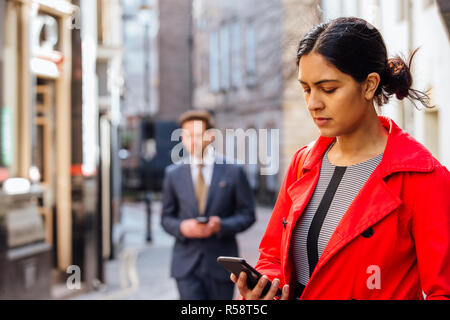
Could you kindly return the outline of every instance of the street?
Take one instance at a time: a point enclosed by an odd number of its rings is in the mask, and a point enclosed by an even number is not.
[[[124,203],[122,221],[115,234],[122,234],[121,246],[118,250],[117,259],[105,262],[105,273],[106,283],[99,290],[85,294],[78,295],[73,299],[80,300],[167,300],[179,299],[175,281],[169,277],[171,253],[174,241],[173,237],[165,232],[160,226],[161,202],[156,200],[152,205],[152,230],[153,242],[147,244],[145,240],[146,232],[146,216],[144,203]],[[253,226],[244,232],[237,235],[241,258],[245,258],[251,265],[255,264],[259,256],[258,249],[259,243],[271,214],[271,208],[256,206],[256,213],[257,220]]]

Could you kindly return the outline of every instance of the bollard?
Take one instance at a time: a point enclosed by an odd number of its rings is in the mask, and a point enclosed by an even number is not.
[[[144,198],[146,206],[147,220],[146,240],[148,242],[152,242],[151,223],[151,210],[152,196],[151,192],[145,192]]]

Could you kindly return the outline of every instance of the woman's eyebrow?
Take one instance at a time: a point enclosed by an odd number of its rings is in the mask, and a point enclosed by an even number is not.
[[[333,82],[340,82],[339,80],[327,79],[323,79],[325,80],[321,80],[314,83],[314,85],[319,85],[324,83]],[[299,81],[301,84],[308,85],[308,83],[299,79]]]

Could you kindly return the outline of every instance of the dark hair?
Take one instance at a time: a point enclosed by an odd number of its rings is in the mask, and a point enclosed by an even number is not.
[[[207,130],[213,128],[214,128],[214,121],[212,115],[206,110],[197,109],[195,110],[189,110],[183,113],[179,118],[180,127],[185,122],[193,120],[198,120],[202,121],[206,124],[206,128]]]
[[[412,76],[410,70],[412,59],[417,51],[417,48],[411,56],[407,65],[400,56],[388,59],[386,46],[382,36],[376,28],[366,21],[359,18],[350,17],[346,18],[339,18],[313,27],[300,41],[297,53],[297,66],[302,56],[314,51],[320,54],[342,72],[351,76],[359,83],[365,81],[370,73],[375,72],[379,74],[381,79],[380,84],[375,94],[375,100],[380,106],[388,102],[390,97],[395,94],[400,101],[407,97],[416,106],[415,101],[419,101],[424,107],[429,107],[429,97],[424,93],[412,88]]]

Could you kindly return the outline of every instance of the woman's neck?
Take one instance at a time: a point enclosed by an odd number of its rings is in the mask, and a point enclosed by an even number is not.
[[[328,154],[329,161],[334,164],[340,166],[348,166],[360,163],[368,160],[384,152],[387,143],[388,133],[379,120],[375,112],[362,121],[361,125],[352,132],[344,135],[338,136],[334,145]]]

